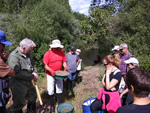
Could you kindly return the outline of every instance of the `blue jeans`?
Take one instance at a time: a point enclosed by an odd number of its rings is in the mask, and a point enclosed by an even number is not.
[[[77,72],[73,73],[71,73],[68,75],[68,79],[71,81],[75,80]]]

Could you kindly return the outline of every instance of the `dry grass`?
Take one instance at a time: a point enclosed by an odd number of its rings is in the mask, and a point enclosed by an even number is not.
[[[97,66],[92,66],[86,67],[84,71],[81,71],[78,77],[80,80],[80,82],[76,84],[73,90],[74,90],[74,95],[69,95],[64,92],[63,95],[63,102],[68,102],[72,104],[73,104],[75,113],[82,113],[82,105],[84,101],[90,98],[97,97],[99,90],[102,86],[100,79],[99,81],[100,76],[103,76],[104,72],[104,67],[100,65],[95,65]],[[47,94],[47,88],[46,90],[47,84],[46,77],[44,78],[38,82],[38,86],[41,94],[42,100],[44,104],[45,110],[46,113],[48,113],[50,108],[49,102],[49,98]],[[37,100],[37,109],[40,110],[41,108],[38,99]],[[6,106],[10,108],[11,104],[12,106],[12,100],[11,102],[10,100],[9,105]],[[25,105],[24,110],[25,112],[26,107]],[[57,108],[57,102],[56,104],[56,110]],[[10,113],[11,110],[9,110],[9,113]]]

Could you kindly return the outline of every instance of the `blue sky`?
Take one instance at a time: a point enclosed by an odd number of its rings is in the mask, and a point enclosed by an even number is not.
[[[93,0],[69,0],[69,4],[70,4],[72,10],[86,15],[88,16],[89,14],[88,15],[88,10],[92,1]],[[101,4],[104,4],[105,2],[105,0],[101,0]]]
[[[92,0],[69,0],[69,4],[70,4],[72,10],[78,12],[82,13],[83,14],[88,15],[88,10]]]

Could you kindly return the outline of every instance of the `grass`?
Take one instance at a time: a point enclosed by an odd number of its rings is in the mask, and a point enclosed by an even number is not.
[[[72,104],[74,108],[75,113],[83,113],[82,105],[84,101],[90,98],[97,97],[99,90],[102,86],[100,79],[103,75],[105,70],[103,66],[101,65],[95,65],[97,66],[93,66],[85,67],[85,70],[80,72],[79,76],[78,77],[78,82],[75,82],[75,86],[73,90],[74,91],[74,95],[68,94],[64,91],[63,94],[63,102],[68,102]],[[38,83],[37,83],[41,96],[43,103],[43,105],[45,109],[45,113],[49,113],[50,105],[49,97],[47,93],[47,79],[45,74],[40,74],[38,79]],[[37,113],[42,113],[39,111],[43,110],[40,108],[42,108],[39,103],[39,101],[37,98]],[[12,103],[12,101],[11,100],[9,107],[9,113],[11,113],[10,110]],[[57,107],[58,105],[56,102],[56,110],[57,112]],[[23,111],[27,110],[26,109],[26,106],[25,106]]]
[[[69,94],[69,95],[64,92],[63,93],[63,102],[67,102],[71,103],[74,107],[74,109],[75,113],[81,113],[83,112],[82,107],[83,102],[88,99],[90,98],[97,97],[99,90],[102,86],[101,81],[100,81],[104,73],[104,67],[102,65],[98,66],[100,65],[96,66],[85,67],[85,70],[80,72],[79,78],[81,79],[79,83],[76,83],[76,87],[74,87],[74,95]],[[47,94],[47,84],[46,75],[45,77],[38,81],[39,87],[40,92],[42,97],[43,103],[48,107],[47,112],[48,113],[49,105],[49,98]],[[57,108],[57,104],[56,102],[56,106]]]

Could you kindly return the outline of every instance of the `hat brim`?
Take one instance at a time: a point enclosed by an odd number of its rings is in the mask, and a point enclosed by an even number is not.
[[[82,52],[80,51],[75,51],[80,53]]]
[[[114,51],[115,50],[119,51],[119,49],[113,49],[115,48],[111,49]]]
[[[5,42],[0,42],[1,43],[7,45],[11,45],[13,44],[9,41],[3,41]]]
[[[128,60],[123,61],[127,64],[128,64],[132,63]]]
[[[123,47],[119,47],[119,50],[123,49]]]
[[[61,45],[48,45],[52,48],[63,48],[65,46]]]

